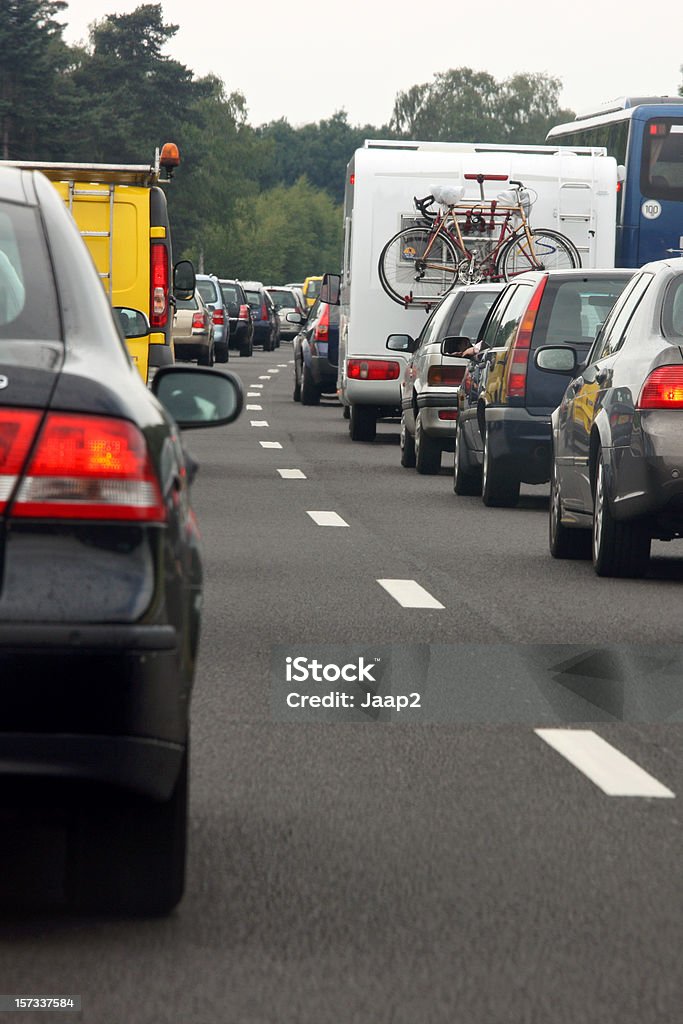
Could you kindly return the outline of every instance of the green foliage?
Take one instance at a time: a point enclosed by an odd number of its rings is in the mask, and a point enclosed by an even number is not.
[[[435,74],[433,82],[417,85],[397,95],[390,126],[403,137],[440,141],[472,141],[505,144],[542,144],[549,128],[554,124],[573,118],[573,112],[560,110],[558,100],[561,84],[560,80],[543,74],[517,74],[499,83],[489,74],[464,67]]]

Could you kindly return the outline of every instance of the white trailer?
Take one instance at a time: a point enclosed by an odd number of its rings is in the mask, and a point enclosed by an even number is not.
[[[384,244],[417,216],[413,200],[430,194],[434,185],[464,185],[466,198],[479,198],[479,184],[464,175],[506,175],[509,180],[520,180],[537,195],[530,217],[531,228],[553,228],[570,238],[578,249],[584,267],[610,267],[614,265],[617,183],[617,165],[604,148],[546,146],[512,147],[479,144],[388,141],[368,140],[354,155],[347,168],[344,210],[344,245],[340,300],[341,310],[338,391],[341,401],[349,407],[351,437],[355,440],[374,440],[377,418],[400,416],[400,382],[407,360],[401,353],[386,350],[386,338],[394,332],[418,336],[428,311],[423,304],[404,307],[391,300],[382,287],[377,267]],[[495,198],[506,182],[486,183],[486,197]]]

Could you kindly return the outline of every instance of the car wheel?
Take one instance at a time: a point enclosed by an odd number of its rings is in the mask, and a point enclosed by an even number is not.
[[[309,367],[304,363],[302,367],[301,382],[301,403],[308,406],[319,405],[321,397],[319,388],[313,379]]]
[[[601,450],[598,457],[595,485],[592,542],[592,558],[595,571],[599,576],[638,578],[644,576],[647,571],[650,557],[651,535],[645,524],[640,520],[618,521],[613,517],[610,507],[606,484],[606,468]]]
[[[549,547],[551,555],[558,559],[585,559],[590,558],[591,546],[591,535],[589,531],[581,529],[572,529],[562,525],[562,500],[556,462],[553,455],[551,473],[551,484],[549,506]]]
[[[169,913],[180,900],[184,886],[187,822],[188,786],[188,755],[186,751],[174,792],[168,801],[158,802],[126,793],[114,792],[89,799],[87,806],[78,807],[69,839],[69,855],[67,889],[69,903],[74,909],[101,912],[140,915]]]
[[[349,430],[350,436],[353,441],[369,442],[374,441],[376,434],[376,413],[374,407],[365,405],[355,404],[351,406],[349,421]]]
[[[221,363],[225,363],[229,361],[229,346],[226,344],[216,347],[215,352],[215,357],[217,362]]]
[[[474,496],[481,495],[482,489],[482,474],[478,466],[474,472],[469,465],[467,447],[462,430],[458,426],[456,430],[454,458],[454,473],[453,488],[455,493],[460,496]]]
[[[295,402],[301,402],[301,384],[300,377],[295,372],[295,379],[293,393],[292,397]]]
[[[482,479],[482,499],[485,505],[492,507],[513,507],[517,504],[519,499],[520,481],[502,461],[493,459],[490,452],[489,429],[488,424],[485,431]]]
[[[199,357],[197,361],[198,365],[202,366],[206,366],[210,367],[214,365],[215,357],[215,350],[213,342],[212,342],[207,352],[203,355]]]
[[[403,413],[401,418],[400,437],[400,442],[401,456],[400,461],[402,466],[406,468],[414,468],[416,463],[415,456],[415,442],[413,437],[408,431],[405,418],[405,413]]]
[[[246,342],[248,343],[240,345],[239,353],[240,357],[248,357],[252,356],[253,352],[253,347],[251,342]]]
[[[418,411],[416,418],[415,441],[415,467],[420,475],[436,475],[440,470],[442,449],[439,442],[425,435],[422,420],[422,412]]]
[[[344,405],[343,408],[343,418],[347,420],[349,420],[350,416],[350,408],[348,405]]]

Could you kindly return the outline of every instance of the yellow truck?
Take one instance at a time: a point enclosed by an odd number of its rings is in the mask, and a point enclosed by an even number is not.
[[[170,301],[172,293],[172,258],[171,235],[166,198],[160,183],[169,180],[179,160],[177,146],[166,143],[151,165],[84,164],[13,161],[13,165],[39,170],[50,179],[72,214],[90,251],[112,305],[141,310],[147,315],[151,328],[150,334],[137,338],[128,338],[127,343],[131,356],[145,382],[149,381],[158,367],[174,362],[172,334],[173,310]]]

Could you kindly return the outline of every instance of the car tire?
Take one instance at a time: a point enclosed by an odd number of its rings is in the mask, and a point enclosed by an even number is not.
[[[591,534],[589,530],[568,528],[562,524],[562,500],[556,462],[553,455],[551,466],[550,496],[549,503],[549,549],[552,556],[557,559],[587,559],[591,557]]]
[[[598,454],[594,493],[594,505],[592,539],[592,555],[593,567],[598,575],[607,577],[640,578],[646,574],[650,559],[651,535],[645,524],[639,520],[618,521],[614,518],[610,507],[606,484],[607,471],[601,450]]]
[[[240,357],[249,357],[253,355],[253,346],[251,342],[247,342],[249,343],[241,345],[239,349],[239,353]]]
[[[226,343],[215,348],[215,356],[216,362],[223,363],[229,362],[229,347]]]
[[[350,408],[348,405],[344,405],[343,408],[343,417],[346,421],[350,419]]]
[[[420,475],[435,475],[440,471],[442,450],[441,445],[438,441],[425,435],[422,420],[422,412],[418,411],[416,418],[416,426],[414,443],[415,447],[415,468]]]
[[[458,426],[456,430],[454,458],[454,469],[453,488],[455,493],[460,496],[480,496],[482,491],[482,473],[479,467],[472,471],[468,458],[467,447],[462,430]]]
[[[484,451],[482,477],[482,500],[487,507],[513,507],[517,505],[519,498],[520,480],[502,460],[496,460],[491,457],[488,425],[487,425],[484,438]]]
[[[215,360],[215,345],[212,343],[207,353],[201,356],[197,360],[197,364],[201,366],[213,367]]]
[[[170,912],[181,899],[184,887],[188,800],[188,754],[186,750],[174,791],[168,801],[160,802],[127,793],[114,792],[89,798],[88,803],[78,808],[69,838],[69,859],[67,871],[67,897],[70,908],[91,912],[137,915],[161,915]]]
[[[301,402],[301,380],[295,373],[295,377],[293,393],[293,401],[297,402]]]
[[[400,437],[400,448],[401,452],[400,463],[405,468],[414,468],[416,463],[415,456],[415,442],[413,437],[408,431],[405,418],[405,413],[403,413],[401,418]]]
[[[377,419],[374,407],[365,405],[355,404],[351,406],[349,421],[349,433],[352,441],[371,442],[375,440],[376,434],[376,425]]]
[[[320,404],[321,396],[319,387],[314,381],[309,367],[304,363],[302,367],[301,380],[301,401],[302,405],[312,406]]]

